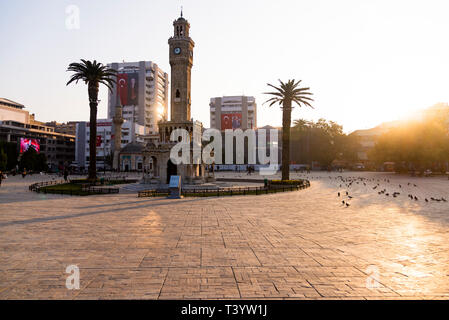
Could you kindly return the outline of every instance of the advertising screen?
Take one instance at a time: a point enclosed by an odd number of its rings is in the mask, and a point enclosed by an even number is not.
[[[134,72],[135,73],[122,73],[117,75],[117,87],[118,85],[117,93],[120,99],[122,106],[131,105],[138,105],[138,73]]]
[[[20,138],[20,153],[24,153],[25,152],[30,148],[33,148],[38,154],[40,151],[40,144],[38,140],[36,139]]]
[[[242,114],[240,113],[225,113],[221,115],[221,130],[232,129],[237,129],[241,128],[242,124]]]

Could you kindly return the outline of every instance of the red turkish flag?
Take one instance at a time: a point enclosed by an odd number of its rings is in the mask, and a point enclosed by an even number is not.
[[[123,73],[124,74],[118,74],[117,77],[117,90],[118,96],[121,102],[121,105],[124,106],[128,104],[128,75]]]
[[[98,134],[96,141],[96,146],[99,147],[101,146],[102,142],[102,137],[99,135]]]

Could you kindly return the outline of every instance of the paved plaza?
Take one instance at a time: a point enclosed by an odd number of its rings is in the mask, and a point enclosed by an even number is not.
[[[421,299],[449,299],[449,202],[431,200],[432,197],[449,199],[449,181],[445,177],[419,178],[382,173],[353,173],[310,173],[311,187],[305,190],[267,195],[214,198],[186,198],[179,200],[160,198],[137,198],[138,185],[126,187],[127,192],[116,195],[77,197],[38,194],[28,191],[29,184],[51,178],[41,176],[11,177],[4,181],[0,189],[0,299],[296,299]],[[66,289],[66,267],[76,265],[80,270],[80,290]],[[374,179],[354,182],[350,187],[336,179],[338,175]],[[224,173],[219,176],[247,178],[246,174]],[[377,193],[385,189],[389,196]],[[401,192],[396,198],[391,195],[395,192]],[[409,193],[419,199],[410,199]],[[353,199],[346,197],[346,190]]]

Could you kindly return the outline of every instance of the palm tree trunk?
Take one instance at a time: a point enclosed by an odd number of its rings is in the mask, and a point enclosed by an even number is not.
[[[291,101],[286,101],[283,105],[283,122],[282,145],[282,180],[289,180],[289,176],[290,154],[290,137],[291,115]]]
[[[97,177],[96,172],[96,160],[97,126],[97,112],[99,83],[92,83],[94,84],[89,83],[89,89],[88,87],[90,106],[90,135],[89,148],[90,150],[89,159],[88,180],[96,180]]]

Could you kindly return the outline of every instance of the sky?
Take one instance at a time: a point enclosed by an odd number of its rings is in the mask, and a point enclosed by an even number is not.
[[[89,117],[87,87],[83,84],[65,86],[70,74],[65,71],[69,64],[82,58],[104,63],[149,60],[154,62],[170,74],[168,39],[173,33],[172,23],[180,14],[180,7],[184,7],[184,16],[191,24],[191,36],[195,43],[192,77],[192,117],[209,126],[209,103],[211,97],[227,95],[255,95],[258,106],[258,126],[270,125],[281,126],[282,114],[278,106],[269,107],[263,103],[268,97],[262,93],[269,90],[267,83],[276,84],[278,80],[298,79],[314,93],[314,110],[307,107],[294,108],[292,118],[312,120],[323,118],[341,123],[345,132],[372,127],[382,122],[404,118],[416,111],[440,102],[449,102],[449,25],[447,0],[408,1],[396,0],[275,0],[225,0],[108,0],[39,0],[0,0],[0,96],[21,103],[41,121],[87,121]],[[101,87],[98,117],[105,118],[107,113],[107,88]],[[79,28],[66,23],[72,12],[70,5],[79,9]]]

